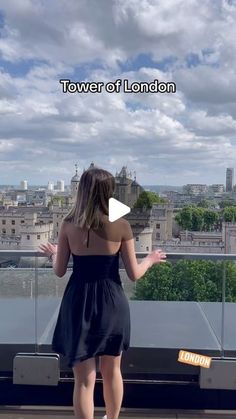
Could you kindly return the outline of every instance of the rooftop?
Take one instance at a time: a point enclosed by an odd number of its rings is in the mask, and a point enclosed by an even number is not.
[[[236,337],[235,328],[236,304],[225,302],[225,290],[227,286],[227,276],[222,272],[222,301],[171,301],[137,300],[132,299],[136,284],[129,280],[121,266],[120,273],[125,293],[129,301],[131,316],[131,344],[129,350],[122,356],[122,372],[125,390],[120,419],[128,417],[144,419],[148,417],[159,418],[236,418],[235,380],[234,375],[236,360]],[[35,385],[13,384],[14,373],[13,364],[15,356],[20,353],[35,354],[51,354],[51,340],[62,296],[71,273],[71,265],[63,278],[56,277],[51,268],[39,264],[41,253],[32,251],[0,251],[0,260],[8,258],[17,261],[18,268],[0,268],[0,318],[5,320],[0,322],[0,418],[18,419],[38,417],[46,418],[58,418],[73,417],[72,400],[73,373],[67,366],[64,357],[60,358],[60,377],[57,386]],[[212,370],[178,362],[178,353],[180,349],[211,356],[213,364],[211,383],[205,374]],[[174,262],[180,258],[191,259],[235,260],[235,255],[180,254],[170,253],[167,257]],[[105,414],[100,372],[98,368],[95,392],[95,419],[100,418]],[[213,373],[220,365],[222,369],[218,377]],[[27,258],[29,262],[28,267],[21,268],[23,262]],[[138,258],[144,257],[145,253],[138,253]]]

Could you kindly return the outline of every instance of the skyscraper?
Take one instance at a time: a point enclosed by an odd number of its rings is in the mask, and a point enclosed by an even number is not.
[[[64,180],[58,180],[57,183],[57,190],[59,191],[64,192]]]
[[[233,190],[234,176],[234,169],[232,168],[227,168],[226,171],[226,192],[231,192]]]
[[[50,181],[48,181],[47,189],[51,191],[55,190],[54,189],[54,182]]]
[[[24,190],[27,190],[28,188],[28,184],[27,180],[22,180],[20,183],[20,188]]]

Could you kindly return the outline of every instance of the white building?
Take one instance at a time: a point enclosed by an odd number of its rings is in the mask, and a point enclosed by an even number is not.
[[[138,252],[151,252],[152,250],[152,239],[153,229],[148,227],[140,231],[138,235],[136,235],[134,239],[135,247],[135,251]]]
[[[64,180],[58,180],[57,183],[56,189],[61,192],[64,192],[65,188],[65,184]]]
[[[28,188],[28,184],[27,180],[22,180],[20,183],[20,188],[24,190],[27,190]]]
[[[208,190],[208,188],[206,184],[188,184],[183,187],[184,192],[188,193],[186,194],[191,194],[195,195],[202,194],[206,193]]]
[[[21,249],[32,250],[38,250],[38,246],[43,243],[47,243],[51,239],[53,232],[53,221],[48,221],[47,223],[39,222],[37,220],[37,213],[31,213],[29,212],[25,214],[25,223],[21,227],[20,236],[21,234]]]
[[[210,190],[214,193],[223,193],[224,191],[224,185],[222,184],[214,184],[210,185]]]
[[[53,191],[54,189],[54,182],[50,181],[49,180],[47,187],[47,188],[49,191]]]

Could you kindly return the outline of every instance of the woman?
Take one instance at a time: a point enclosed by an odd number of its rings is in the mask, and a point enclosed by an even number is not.
[[[58,239],[58,246],[50,244],[39,246],[42,251],[52,258],[54,270],[57,276],[61,277],[65,275],[71,252],[73,259],[73,271],[64,292],[52,341],[52,349],[68,358],[68,366],[73,368],[74,382],[73,402],[76,419],[93,419],[94,411],[93,395],[96,377],[96,369],[95,356],[99,356],[99,367],[103,380],[103,393],[106,407],[107,419],[118,419],[123,397],[123,382],[120,369],[122,352],[128,349],[130,344],[130,314],[128,300],[124,292],[119,275],[119,255],[120,253],[127,273],[132,282],[138,280],[155,263],[165,262],[166,255],[160,250],[152,252],[137,264],[131,227],[125,219],[120,219],[114,222],[108,222],[108,200],[113,196],[115,185],[115,179],[108,171],[96,168],[91,168],[84,172],[81,177],[74,206],[62,222]]]

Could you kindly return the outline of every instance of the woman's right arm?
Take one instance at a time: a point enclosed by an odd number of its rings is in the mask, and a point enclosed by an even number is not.
[[[160,263],[166,261],[166,254],[159,249],[154,251],[149,254],[138,264],[137,259],[135,253],[135,249],[133,236],[131,228],[129,223],[125,220],[123,220],[124,231],[123,236],[121,240],[121,255],[124,266],[128,276],[132,281],[135,281],[142,277],[150,267],[154,264]]]

